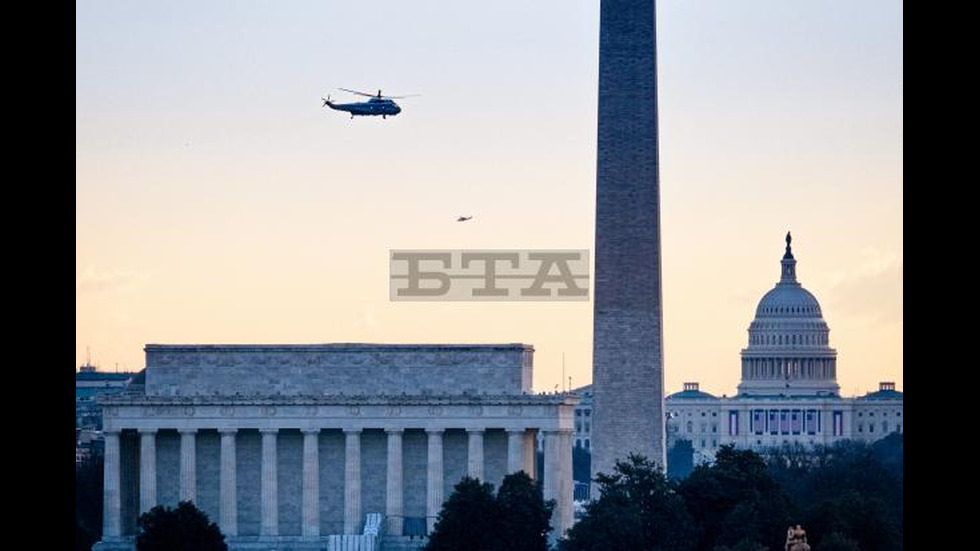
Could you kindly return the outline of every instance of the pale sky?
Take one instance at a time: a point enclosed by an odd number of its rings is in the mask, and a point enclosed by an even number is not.
[[[548,391],[561,383],[562,353],[574,387],[591,382],[592,302],[418,303],[388,302],[388,249],[593,249],[599,4],[597,0],[395,1],[350,2],[96,1],[76,3],[76,367],[85,361],[86,347],[103,370],[142,369],[145,343],[469,343],[524,342],[536,346],[534,388]],[[665,376],[667,393],[692,380],[716,394],[734,394],[740,371],[739,355],[758,301],[778,280],[784,234],[792,229],[799,281],[820,300],[838,356],[839,381],[844,395],[863,394],[885,379],[903,385],[903,6],[896,1],[659,0],[658,7]],[[337,87],[423,95],[399,101],[403,114],[390,119],[357,118],[321,108],[321,95],[350,100]],[[453,221],[460,214],[476,216],[464,225]]]

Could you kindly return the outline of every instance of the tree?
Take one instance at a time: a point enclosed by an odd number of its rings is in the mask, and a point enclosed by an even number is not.
[[[547,534],[552,530],[549,523],[555,501],[544,502],[541,488],[523,471],[505,477],[495,497],[493,485],[468,477],[463,478],[445,503],[426,547],[426,551],[441,551],[465,549],[475,551],[548,551]]]
[[[99,454],[94,454],[76,466],[75,488],[76,508],[76,549],[88,551],[95,542],[101,537],[103,497],[103,456]]]
[[[904,465],[903,456],[903,444],[904,436],[902,433],[894,432],[882,439],[875,442],[872,446],[872,452],[874,456],[885,469],[902,478]]]
[[[428,551],[452,551],[462,549],[474,551],[491,551],[494,531],[499,521],[492,485],[467,476],[462,479],[456,486],[440,512],[433,531],[427,544],[424,549]]]
[[[690,476],[679,484],[678,491],[683,497],[689,511],[701,529],[697,547],[698,551],[709,551],[718,546],[740,549],[761,545],[768,548],[781,548],[785,541],[786,529],[794,517],[795,509],[787,495],[769,473],[766,464],[760,456],[751,450],[736,450],[733,445],[720,447],[713,465],[698,465]]]
[[[89,551],[96,541],[96,539],[91,532],[86,529],[80,522],[76,512],[76,551]]]
[[[612,474],[598,473],[596,480],[601,492],[599,498],[586,505],[586,514],[568,533],[567,539],[560,543],[560,551],[582,551],[606,549],[638,549],[660,551],[689,551],[694,549],[697,533],[693,520],[686,510],[683,500],[659,467],[643,456],[630,455],[627,461],[617,461]]]
[[[821,501],[806,512],[805,520],[811,540],[819,544],[821,549],[826,540],[836,533],[838,535],[826,545],[845,545],[838,540],[852,541],[863,551],[899,551],[904,547],[902,534],[888,505],[879,498],[852,490],[838,497]]]
[[[667,453],[667,477],[673,480],[680,480],[685,478],[690,475],[694,468],[694,449],[691,440],[682,439],[676,441],[670,448]]]
[[[838,532],[832,532],[823,538],[819,546],[815,547],[817,551],[860,551],[860,549],[855,541],[850,539]]]
[[[496,502],[500,524],[496,532],[498,537],[493,547],[499,551],[548,551],[547,535],[552,529],[549,522],[556,503],[552,500],[545,502],[541,488],[523,471],[505,476],[497,495]]]
[[[864,551],[888,550],[892,551],[901,550],[903,546],[903,434],[893,434],[871,445],[862,442],[846,441],[802,453],[798,450],[785,448],[770,451],[767,456],[769,472],[789,493],[802,511],[803,524],[807,530],[811,543],[815,542],[818,549],[825,537],[837,532],[839,537],[853,542]],[[836,542],[833,545],[842,546],[847,544]]]
[[[770,551],[770,549],[763,545],[749,539],[745,539],[734,547],[730,547],[725,545],[719,545],[714,547],[711,551]]]
[[[137,551],[169,551],[177,549],[184,551],[228,551],[223,536],[216,524],[210,521],[206,514],[199,510],[190,501],[181,501],[175,509],[158,505],[138,518],[139,532],[136,539]]]

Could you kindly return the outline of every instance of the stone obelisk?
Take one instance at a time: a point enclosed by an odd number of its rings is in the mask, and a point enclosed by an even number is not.
[[[596,207],[595,273],[593,376],[594,408],[592,451],[592,474],[612,472],[615,461],[636,452],[664,465],[663,375],[661,265],[655,7],[655,0],[601,0]]]

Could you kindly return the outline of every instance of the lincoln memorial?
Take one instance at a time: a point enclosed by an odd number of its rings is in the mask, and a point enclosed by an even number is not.
[[[146,376],[122,393],[104,398],[105,474],[104,528],[99,550],[133,549],[139,514],[159,504],[170,506],[189,499],[218,523],[232,550],[415,549],[424,541],[453,486],[466,474],[499,485],[505,474],[522,470],[543,482],[545,498],[558,502],[552,523],[558,536],[572,525],[571,436],[576,395],[532,393],[533,347],[521,344],[485,345],[414,345],[326,344],[314,345],[146,345]],[[544,472],[536,472],[536,442],[540,433],[544,443]]]

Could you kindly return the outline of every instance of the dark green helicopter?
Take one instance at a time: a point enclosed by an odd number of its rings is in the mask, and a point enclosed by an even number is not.
[[[369,98],[367,101],[361,102],[341,104],[332,102],[329,95],[327,98],[321,98],[323,101],[323,107],[329,107],[334,110],[350,112],[352,120],[354,116],[381,116],[386,119],[389,116],[395,116],[401,112],[401,108],[392,100],[416,96],[419,94],[400,96],[383,96],[380,89],[374,94],[367,93],[349,89],[339,88],[340,90]]]

